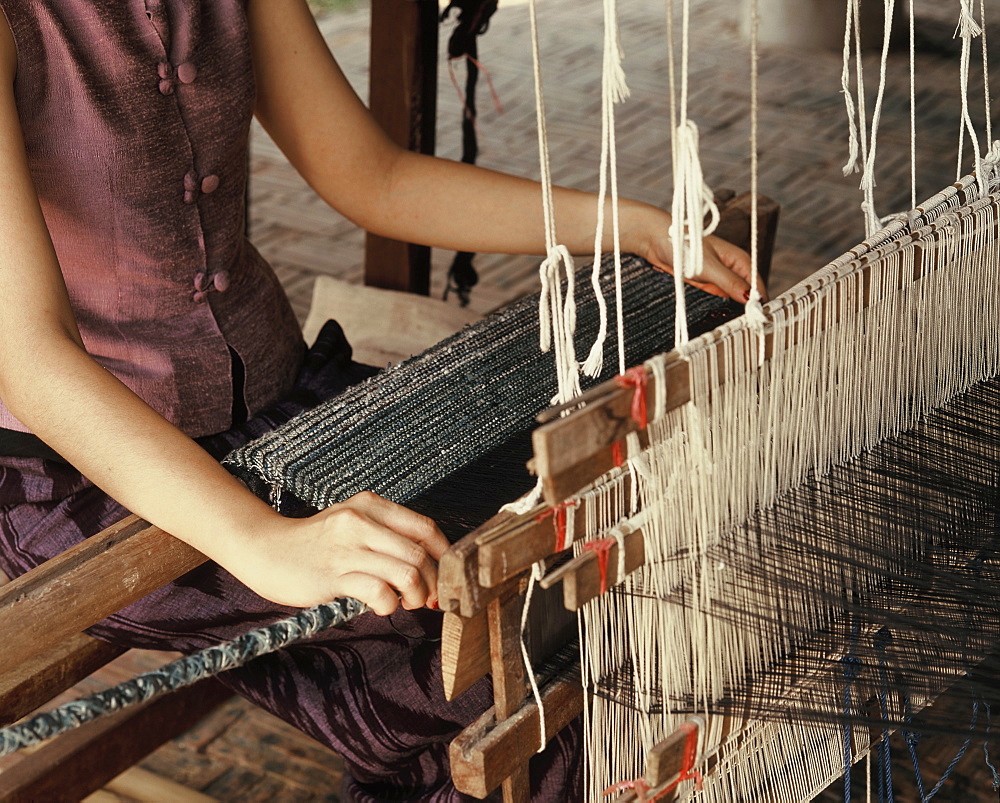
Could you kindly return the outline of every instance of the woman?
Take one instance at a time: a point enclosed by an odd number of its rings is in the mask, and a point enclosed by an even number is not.
[[[102,624],[96,634],[131,645],[193,650],[300,607],[342,596],[356,596],[383,617],[402,607],[414,633],[434,628],[436,564],[448,544],[432,521],[369,493],[305,519],[284,518],[250,494],[215,461],[220,452],[288,415],[280,400],[295,388],[326,397],[366,374],[336,335],[308,360],[291,311],[270,269],[242,236],[245,154],[252,113],[317,192],[334,208],[368,230],[393,238],[457,250],[539,253],[545,250],[537,183],[400,150],[377,128],[330,55],[304,0],[0,0],[0,299],[0,569],[19,574],[132,511],[197,548],[214,561]],[[348,792],[356,799],[462,799],[447,781],[446,741],[489,704],[483,683],[452,705],[441,701],[438,655],[426,642],[401,637],[379,617],[369,615],[326,639],[255,663],[226,677],[234,688],[342,752],[353,777]],[[663,269],[669,268],[668,215],[653,207],[628,201],[622,208],[622,245]],[[532,766],[535,799],[568,799],[577,787],[574,736],[569,733]],[[556,194],[560,241],[576,253],[588,251],[596,215],[592,195],[560,189]],[[734,299],[746,299],[746,254],[713,238],[701,280]]]

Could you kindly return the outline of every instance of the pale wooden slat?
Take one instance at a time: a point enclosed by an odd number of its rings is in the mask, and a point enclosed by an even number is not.
[[[123,653],[124,648],[95,639],[83,633],[76,633],[44,654],[39,655],[0,674],[0,727],[9,724],[31,712]]]
[[[171,694],[96,721],[66,733],[42,747],[0,775],[0,799],[12,803],[77,801],[96,790],[165,742],[184,732],[233,694],[213,677]]]
[[[106,793],[112,793],[112,797],[145,803],[162,803],[166,801],[173,803],[213,803],[216,799],[157,774],[150,772],[139,767],[132,767],[112,780],[102,791]],[[99,803],[101,791],[84,798],[84,803]]]
[[[4,634],[0,671],[8,670],[55,646],[68,637],[90,626],[203,563],[206,559],[200,552],[133,515],[0,588],[0,633]],[[25,627],[29,623],[43,623],[45,627]]]

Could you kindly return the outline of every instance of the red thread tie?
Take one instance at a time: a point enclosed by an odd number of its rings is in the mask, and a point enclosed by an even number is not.
[[[624,389],[632,388],[634,390],[631,408],[631,417],[640,430],[645,429],[648,423],[647,406],[647,396],[648,376],[643,366],[637,366],[626,371],[624,375],[615,376],[615,381],[618,386]]]
[[[616,539],[610,538],[586,542],[582,548],[585,551],[591,551],[595,553],[597,557],[600,579],[600,593],[603,594],[607,591],[608,586],[607,569],[610,551],[611,547],[616,544]]]
[[[624,463],[624,458],[621,441],[612,442],[611,451],[612,461],[615,468],[620,468]]]
[[[567,521],[567,508],[576,506],[577,502],[574,500],[561,503],[539,514],[535,518],[535,522],[541,522],[550,517],[553,517],[554,532],[555,536],[554,551],[557,552],[563,551],[566,547]]]
[[[650,787],[644,778],[621,782],[608,787],[603,792],[604,796],[620,793],[628,789],[635,791],[639,803],[653,803],[663,798],[674,791],[684,780],[694,780],[697,790],[701,791],[703,787],[703,776],[694,767],[697,757],[698,733],[698,726],[692,722],[686,722],[680,726],[679,731],[686,734],[681,767],[677,779],[653,796],[649,798]]]

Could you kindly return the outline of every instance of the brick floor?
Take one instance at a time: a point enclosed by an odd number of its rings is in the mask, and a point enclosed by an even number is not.
[[[761,190],[782,203],[782,221],[772,277],[772,291],[784,290],[855,243],[864,234],[856,176],[845,178],[839,170],[847,155],[844,103],[839,91],[840,60],[837,54],[774,48],[761,54]],[[239,702],[230,704],[186,736],[153,755],[144,767],[222,800],[336,800],[340,761],[275,719]],[[266,136],[255,128],[252,167],[252,239],[275,266],[301,318],[305,316],[314,276],[324,273],[349,281],[362,280],[363,236],[348,221],[328,210],[297,176]],[[553,172],[558,182],[577,188],[595,190],[599,151],[598,96],[601,5],[570,0],[538,0]],[[691,113],[700,126],[706,178],[713,187],[748,188],[748,56],[733,14],[720,13],[739,4],[693,0]],[[619,109],[619,160],[622,194],[665,205],[671,192],[663,0],[630,0],[621,4],[621,27],[631,99]],[[491,109],[484,90],[480,106],[481,164],[527,177],[538,176],[527,6],[504,0],[481,44],[481,59],[490,72],[506,109],[502,115]],[[918,194],[923,199],[955,179],[959,124],[957,52],[952,36],[958,3],[918,0]],[[877,200],[882,214],[904,208],[909,197],[908,67],[904,49],[892,52],[881,137]],[[368,9],[362,5],[323,16],[320,25],[346,74],[362,97],[367,97]],[[482,280],[473,292],[472,307],[483,312],[536,288],[535,258],[488,255],[478,259]],[[445,66],[440,75],[438,139],[440,156],[458,158],[460,107]],[[433,293],[440,294],[450,253],[434,253]],[[877,55],[869,54],[864,63],[871,105],[877,73]],[[973,96],[982,97],[982,77],[973,69]],[[972,116],[982,124],[982,103],[975,103]],[[1000,28],[989,27],[991,40],[1000,42]]]
[[[761,54],[761,191],[774,197],[784,206],[771,290],[781,292],[864,237],[857,176],[845,177],[839,171],[847,156],[846,114],[840,89],[840,55],[772,48]],[[256,131],[253,163],[252,210],[253,239],[278,270],[300,315],[307,309],[311,274],[322,272],[351,281],[362,281],[363,237],[351,224],[330,211],[304,186],[264,134]],[[599,47],[602,23],[600,5],[561,0],[540,0],[538,10],[553,172],[557,182],[580,189],[596,190],[599,153]],[[632,97],[618,109],[619,174],[622,194],[665,206],[670,197],[667,63],[662,0],[634,0],[620,7],[625,66]],[[720,14],[709,0],[695,0],[692,25],[691,114],[700,127],[706,180],[714,187],[748,188],[748,54],[733,15]],[[527,5],[502,3],[479,50],[505,107],[502,115],[493,110],[485,90],[481,93],[479,125],[483,165],[531,178],[538,175]],[[918,0],[918,195],[922,200],[955,179],[959,125],[958,74],[951,9],[933,0]],[[903,209],[910,198],[909,161],[908,58],[903,46],[890,55],[877,180],[877,205],[882,214]],[[323,17],[321,25],[349,80],[363,98],[367,96],[368,10],[363,5]],[[482,279],[473,294],[473,308],[484,312],[536,288],[535,258],[486,255],[477,259]],[[444,62],[439,77],[438,154],[458,159],[460,104]],[[870,53],[864,62],[870,110],[877,85],[878,53]],[[434,252],[433,293],[440,294],[451,253]],[[982,98],[981,68],[975,59],[970,94]],[[982,101],[973,104],[973,117],[982,127]],[[573,20],[572,36],[560,21],[569,13]],[[442,31],[442,47],[449,31],[447,22]],[[993,42],[1000,31],[990,26]]]

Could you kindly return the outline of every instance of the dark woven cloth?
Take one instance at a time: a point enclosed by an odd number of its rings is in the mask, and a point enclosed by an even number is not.
[[[554,357],[538,349],[538,298],[537,293],[500,310],[415,357],[325,403],[230,455],[225,464],[264,496],[275,487],[320,508],[369,489],[400,503],[408,503],[469,463],[532,427],[537,414],[548,406],[556,391]],[[623,273],[627,363],[632,365],[673,347],[674,307],[673,279],[634,256],[624,258]],[[743,308],[690,287],[686,296],[691,337],[734,317]],[[589,267],[577,274],[577,354],[586,356],[598,329],[598,308],[589,284]],[[614,326],[607,342],[603,381],[617,373]],[[613,298],[613,269],[608,259],[603,269],[605,297]]]
[[[342,754],[351,776],[345,790],[357,801],[408,800],[465,801],[450,783],[446,745],[464,727],[493,703],[488,679],[449,704],[443,698],[439,647],[440,614],[428,611],[399,611],[387,619],[367,613],[344,627],[220,676],[228,686]],[[66,464],[34,458],[0,458],[0,569],[15,577],[121,519],[127,512]],[[248,629],[286,616],[293,611],[260,598],[214,563],[207,563],[90,629],[93,635],[125,646],[189,651],[236,637]],[[338,325],[330,323],[307,356],[293,394],[235,430],[203,440],[203,445],[217,456],[283,422],[313,404],[374,373],[374,369],[350,361],[350,349]],[[532,784],[538,800],[563,801],[579,796],[579,736],[571,727],[532,763]]]

